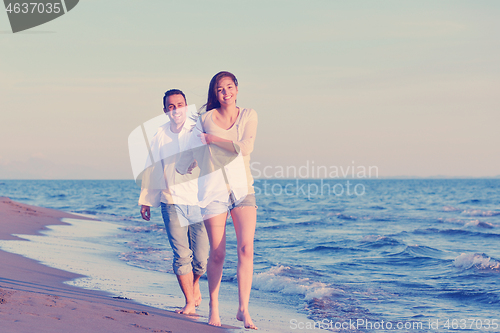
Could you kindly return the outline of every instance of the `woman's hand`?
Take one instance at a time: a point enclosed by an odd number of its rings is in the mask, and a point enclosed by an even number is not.
[[[210,144],[216,142],[216,139],[217,137],[211,134],[205,133],[201,133],[198,135],[200,138],[202,143],[205,144]]]
[[[230,152],[234,153],[238,153],[236,150],[232,141],[221,138],[212,134],[204,133],[202,133],[197,136],[200,137],[202,143],[207,145],[210,144],[214,144]]]

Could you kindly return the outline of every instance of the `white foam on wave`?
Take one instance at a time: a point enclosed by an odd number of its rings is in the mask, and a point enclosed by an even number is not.
[[[495,225],[489,222],[485,222],[478,220],[471,220],[473,221],[469,221],[464,224],[466,227],[471,226],[486,228],[494,228],[495,226]]]
[[[463,220],[458,219],[454,218],[448,218],[444,219],[442,218],[438,218],[437,220],[442,223],[449,223],[453,224],[464,225],[466,222]]]
[[[128,252],[123,252],[118,256],[120,260],[124,261],[128,265],[144,269],[160,272],[173,273],[172,264],[173,256],[171,250],[162,250],[151,248],[141,250]]]
[[[471,209],[469,210],[465,210],[461,212],[462,215],[471,216],[485,216],[483,217],[495,216],[500,215],[500,212],[498,211],[480,210],[475,209]]]
[[[284,294],[299,295],[303,295],[305,300],[309,301],[315,298],[319,299],[320,298],[330,296],[333,294],[342,294],[346,293],[342,290],[330,287],[325,283],[314,281],[308,278],[298,278],[289,276],[285,276],[292,268],[280,265],[272,268],[265,272],[259,273],[254,276],[253,287],[258,290],[272,292],[279,292]]]
[[[453,224],[462,225],[466,227],[473,227],[490,228],[494,228],[499,226],[495,224],[490,222],[481,221],[477,219],[475,220],[464,220],[453,218],[441,219],[443,218],[438,218],[438,221],[442,223],[449,223]]]
[[[386,236],[376,235],[367,235],[363,237],[361,241],[364,242],[376,242],[387,238]]]
[[[460,209],[450,206],[444,206],[443,209],[445,211],[459,211]]]
[[[455,267],[463,269],[468,269],[474,267],[479,269],[483,269],[500,270],[500,262],[485,255],[486,254],[474,253],[463,253],[457,257],[454,262]]]

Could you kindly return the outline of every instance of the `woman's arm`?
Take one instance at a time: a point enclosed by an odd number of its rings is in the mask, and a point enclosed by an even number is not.
[[[201,133],[197,136],[199,136],[203,144],[214,144],[232,153],[239,153],[239,149],[237,149],[233,143],[233,141],[221,138],[212,134],[205,133]]]
[[[256,112],[252,108],[248,117],[244,119],[241,124],[235,124],[235,126],[239,126],[238,131],[244,131],[240,141],[233,141],[221,138],[212,134],[206,133],[202,133],[198,134],[204,144],[214,144],[230,152],[238,154],[241,150],[242,155],[249,155],[253,151],[257,128],[258,120]]]
[[[239,141],[233,143],[239,146],[239,149],[244,156],[249,155],[253,150],[257,131],[258,119],[257,114],[255,110],[251,109],[247,118],[243,122],[240,126],[239,131],[243,131],[242,139]]]

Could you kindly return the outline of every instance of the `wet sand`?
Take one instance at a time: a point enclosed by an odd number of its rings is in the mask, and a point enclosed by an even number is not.
[[[210,326],[195,317],[189,317],[139,304],[131,300],[114,298],[109,294],[103,292],[82,289],[62,283],[82,276],[42,265],[34,260],[0,250],[0,323],[1,331],[6,333],[41,332],[71,332],[75,333],[86,332],[196,332],[228,332],[227,328],[237,328],[233,327],[218,328]],[[48,225],[64,225],[60,218],[75,218],[82,219],[82,217],[55,210],[37,207],[15,202],[5,197],[0,197],[0,239],[6,240],[21,239],[13,234],[37,234]]]

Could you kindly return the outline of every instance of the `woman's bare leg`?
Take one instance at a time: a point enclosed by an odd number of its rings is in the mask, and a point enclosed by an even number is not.
[[[219,302],[218,298],[222,275],[224,261],[225,257],[226,241],[226,236],[225,227],[227,216],[227,212],[210,218],[204,221],[210,244],[210,252],[207,265],[207,276],[209,289],[210,301],[209,307],[210,309],[209,320],[208,325],[221,326],[218,306]]]
[[[231,210],[232,217],[237,239],[238,262],[237,269],[237,274],[239,297],[239,306],[236,318],[244,323],[245,328],[257,329],[250,316],[248,308],[253,276],[253,247],[256,224],[256,207],[245,206],[243,207],[237,207]]]

